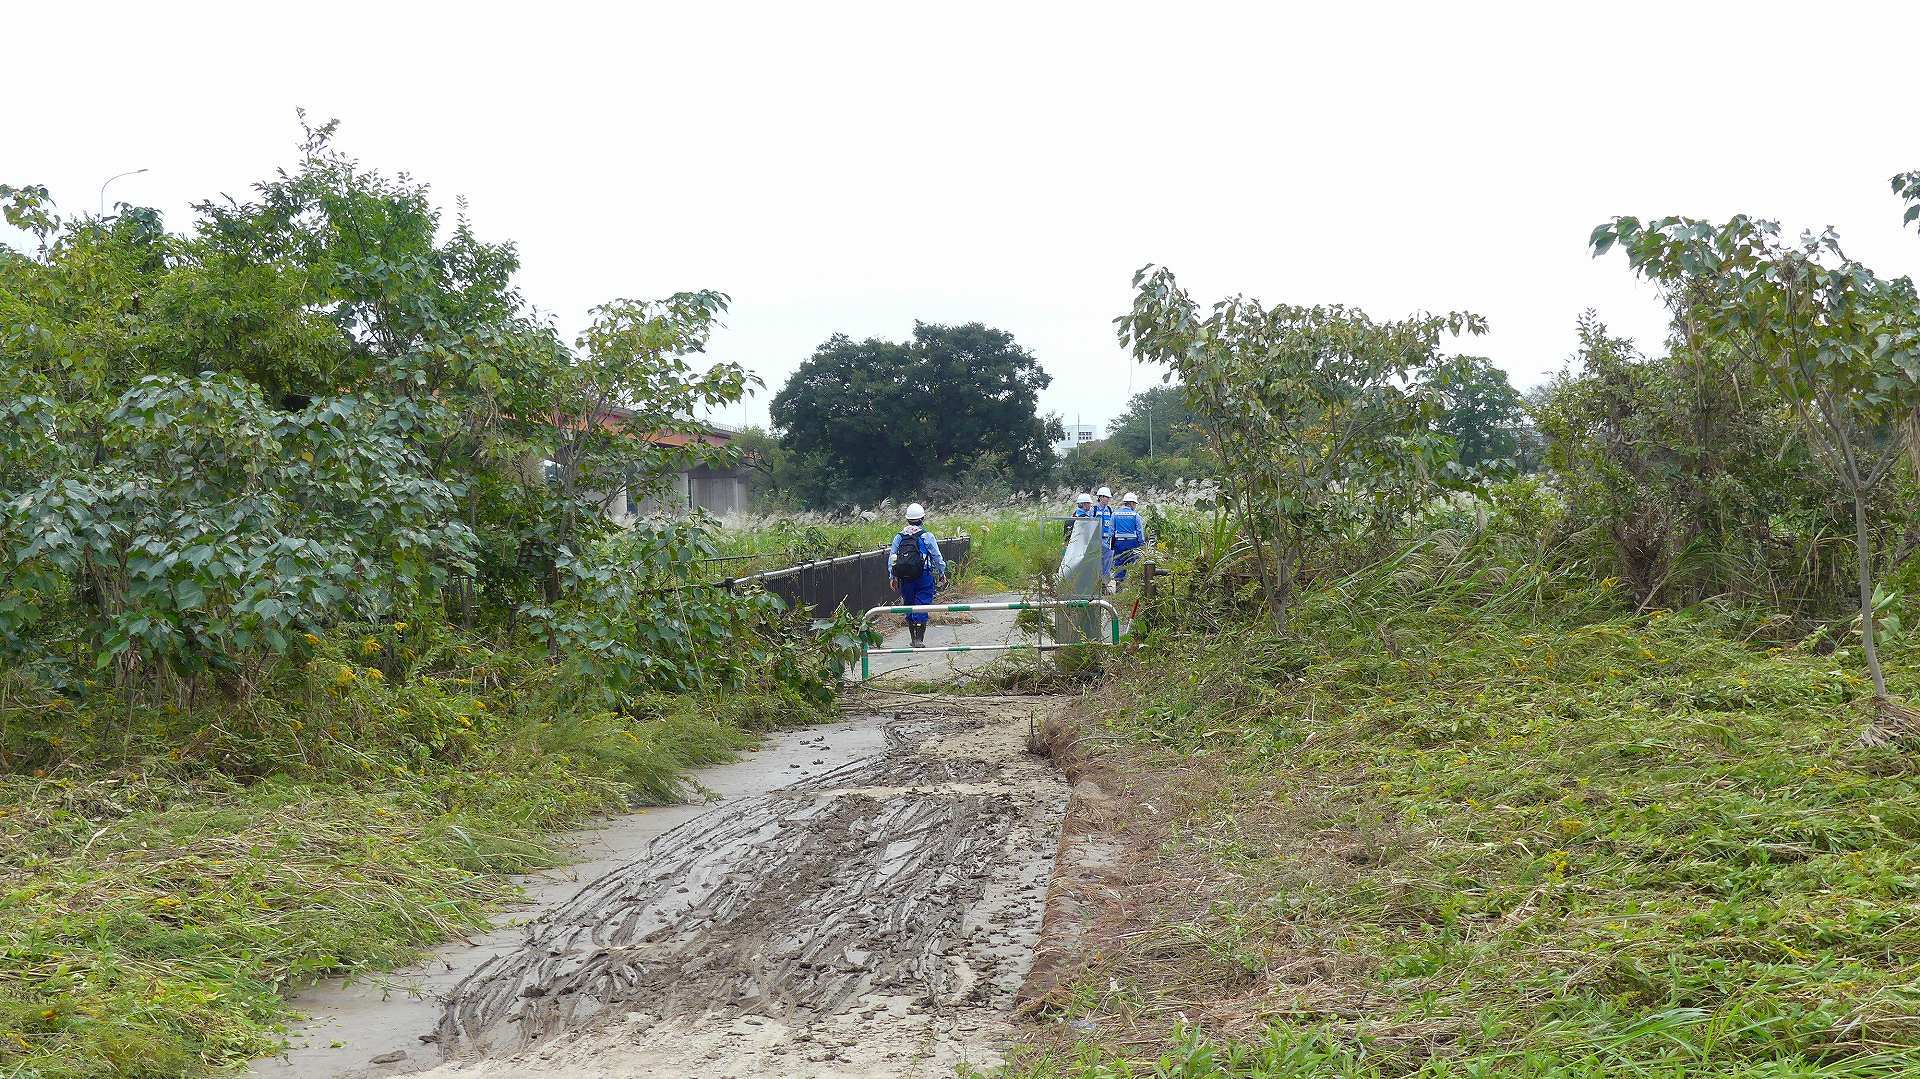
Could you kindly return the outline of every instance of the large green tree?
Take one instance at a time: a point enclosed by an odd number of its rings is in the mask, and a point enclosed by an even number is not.
[[[1434,381],[1444,400],[1440,429],[1454,438],[1458,462],[1471,468],[1484,468],[1499,462],[1513,462],[1518,455],[1526,422],[1523,398],[1512,385],[1505,371],[1483,356],[1459,356],[1439,370]]]
[[[1038,394],[1052,381],[1033,356],[1008,333],[976,322],[959,325],[916,323],[911,340],[896,343],[873,337],[859,342],[838,333],[822,344],[773,398],[770,417],[782,433],[783,446],[818,472],[813,501],[867,501],[886,496],[912,497],[931,483],[979,474],[984,464],[1018,485],[1036,485],[1047,478],[1052,464],[1050,442],[1059,436],[1058,422],[1038,415]]]

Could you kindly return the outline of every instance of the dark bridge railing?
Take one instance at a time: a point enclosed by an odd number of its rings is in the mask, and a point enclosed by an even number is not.
[[[792,605],[810,607],[816,619],[830,618],[842,606],[857,614],[871,607],[896,601],[899,596],[890,588],[886,572],[887,549],[806,563],[725,581],[728,588],[755,582]],[[971,540],[965,536],[938,541],[943,557],[949,564],[950,572],[969,557]]]

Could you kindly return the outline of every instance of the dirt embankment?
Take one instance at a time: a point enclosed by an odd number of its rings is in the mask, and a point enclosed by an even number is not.
[[[532,927],[524,946],[483,966],[453,993],[441,1024],[438,1044],[455,1058],[435,1076],[945,1076],[959,1060],[990,1064],[1010,1033],[1005,1023],[1030,969],[1068,788],[1049,763],[1028,751],[1031,731],[1054,705],[1036,698],[941,700],[885,716],[885,750],[786,788],[731,805],[663,837],[647,857],[606,875]]]

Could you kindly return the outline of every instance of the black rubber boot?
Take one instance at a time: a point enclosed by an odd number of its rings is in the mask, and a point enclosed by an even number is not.
[[[910,648],[925,648],[924,642],[926,626],[923,622],[919,624],[909,624],[910,636]]]

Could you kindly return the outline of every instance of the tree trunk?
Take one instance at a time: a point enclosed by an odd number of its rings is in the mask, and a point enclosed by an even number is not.
[[[1301,554],[1297,544],[1290,540],[1283,547],[1279,547],[1276,562],[1276,586],[1273,601],[1273,612],[1276,630],[1284,633],[1288,626]]]
[[[1287,618],[1287,604],[1276,583],[1276,568],[1268,560],[1268,547],[1262,540],[1260,530],[1261,522],[1255,517],[1254,500],[1242,477],[1237,480],[1233,464],[1226,451],[1225,441],[1216,426],[1209,426],[1206,431],[1220,462],[1230,504],[1239,513],[1252,545],[1268,610],[1277,632],[1285,633]],[[1223,413],[1216,396],[1213,400],[1213,410],[1216,417]]]
[[[1874,688],[1876,721],[1888,698],[1886,684],[1877,652],[1873,603],[1871,541],[1866,508],[1866,494],[1856,485],[1852,493],[1856,531],[1855,538],[1863,652]]]
[[[546,625],[546,637],[549,665],[558,665],[559,653],[553,619],[553,609],[557,604],[560,594],[560,580],[556,560],[550,558],[543,582],[543,591],[545,603],[549,613]]]
[[[1269,615],[1277,633],[1284,633],[1287,625],[1287,602],[1279,580],[1285,568],[1277,564],[1278,558],[1269,559],[1270,546],[1262,541],[1257,527],[1249,520],[1249,536],[1254,546],[1254,554],[1259,571]]]

